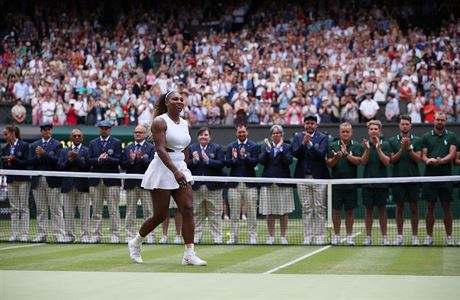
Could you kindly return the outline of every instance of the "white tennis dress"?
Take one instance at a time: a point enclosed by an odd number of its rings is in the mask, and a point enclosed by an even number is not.
[[[165,132],[166,148],[167,148],[175,152],[167,152],[177,169],[181,171],[186,176],[187,182],[193,182],[193,177],[184,160],[185,157],[182,151],[190,144],[191,140],[189,132],[188,124],[184,119],[180,118],[180,123],[176,124],[166,113],[156,117],[161,118],[166,122],[167,127]],[[144,175],[141,185],[143,188],[151,190],[156,189],[174,190],[179,188],[179,186],[172,171],[166,167],[156,152],[155,155]]]

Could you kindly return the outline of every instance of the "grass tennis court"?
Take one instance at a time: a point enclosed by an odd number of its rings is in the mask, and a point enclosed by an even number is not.
[[[193,299],[385,299],[457,299],[460,280],[460,247],[367,247],[261,246],[197,246],[198,254],[208,261],[209,267],[183,267],[180,263],[184,246],[162,245],[144,245],[143,250],[144,265],[133,264],[128,257],[126,245],[76,245],[0,243],[0,279],[1,286],[0,299],[149,299],[161,297],[168,299],[186,298]],[[290,263],[292,264],[273,272],[276,268]],[[296,262],[301,257],[307,257]]]

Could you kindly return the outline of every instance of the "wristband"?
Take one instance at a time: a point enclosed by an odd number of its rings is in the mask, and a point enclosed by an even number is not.
[[[173,172],[173,176],[174,175],[178,172],[180,172],[180,170],[178,168],[177,170]]]

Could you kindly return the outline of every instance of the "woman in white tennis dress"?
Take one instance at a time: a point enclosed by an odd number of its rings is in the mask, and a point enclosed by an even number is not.
[[[192,191],[191,184],[193,179],[190,171],[187,167],[188,155],[188,149],[191,139],[187,122],[178,116],[184,107],[184,100],[177,92],[169,92],[158,99],[151,130],[156,148],[155,156],[144,175],[141,186],[150,190],[154,209],[154,215],[144,221],[136,237],[128,242],[130,258],[137,263],[143,263],[140,253],[142,242],[146,236],[165,220],[169,209],[170,196],[174,199],[183,217],[183,224],[182,233],[185,244],[185,248],[182,265],[206,266],[207,262],[199,258],[194,251],[194,234],[195,228],[192,201]]]

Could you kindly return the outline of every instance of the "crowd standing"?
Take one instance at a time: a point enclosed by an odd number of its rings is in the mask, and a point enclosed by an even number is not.
[[[226,165],[231,176],[255,177],[256,164],[264,165],[264,178],[284,173],[286,165],[294,156],[297,162],[294,178],[355,178],[357,165],[364,165],[364,178],[389,177],[387,165],[394,164],[394,176],[417,176],[416,168],[423,162],[428,176],[451,175],[453,163],[460,165],[457,137],[446,128],[446,123],[460,121],[460,61],[459,46],[460,20],[453,12],[434,30],[414,26],[408,21],[415,19],[416,8],[404,4],[381,6],[347,4],[313,9],[304,5],[242,1],[215,7],[192,8],[187,5],[162,4],[152,9],[137,7],[116,16],[111,24],[105,23],[96,9],[80,18],[76,10],[58,12],[44,19],[41,4],[37,4],[34,17],[23,14],[5,16],[6,32],[0,46],[0,101],[12,103],[11,124],[4,128],[6,143],[2,150],[2,168],[119,173],[120,167],[127,172],[142,173],[153,157],[155,148],[144,138],[161,95],[172,92],[184,99],[185,107],[179,114],[192,126],[220,125],[236,126],[236,140],[228,144],[223,158],[218,147],[211,142],[211,130],[205,127],[187,162],[194,175],[220,171]],[[121,181],[117,179],[70,180],[61,178],[8,176],[7,181],[13,192],[10,196],[12,222],[11,241],[28,241],[29,214],[22,191],[30,186],[34,194],[39,232],[33,241],[48,241],[48,209],[51,214],[52,234],[56,242],[102,242],[102,207],[106,201],[109,213],[110,243],[120,243],[121,225],[119,207]],[[388,245],[386,203],[390,186],[397,204],[397,236],[393,244],[404,245],[402,210],[406,201],[411,205],[412,245],[419,245],[417,205],[419,185],[378,186],[363,187],[366,222],[365,245],[371,245],[374,207],[378,210],[383,245]],[[232,227],[230,236],[225,242],[232,245],[244,240],[257,244],[257,184],[236,183],[227,187]],[[324,186],[298,186],[302,210],[305,245],[326,243]],[[423,185],[423,200],[427,201],[425,246],[432,243],[435,202],[441,200],[447,245],[453,245],[451,208],[452,186],[447,184]],[[267,215],[268,245],[274,242],[274,216],[280,215],[281,243],[287,244],[288,215],[293,203],[279,202],[276,195],[287,195],[291,187],[270,185],[261,187],[262,196],[272,192],[275,197],[261,197],[260,214]],[[215,244],[224,243],[220,222],[214,215],[221,213],[221,205],[210,193],[223,187],[208,185],[194,185],[192,194],[200,201],[196,209],[198,224],[194,242],[201,243],[204,220],[210,219]],[[335,187],[347,195],[333,198],[334,245],[340,243],[341,210],[346,209],[346,244],[353,245],[353,212],[358,197],[343,187]],[[98,126],[100,136],[89,143],[88,149],[82,146],[83,132],[76,129],[71,134],[72,147],[64,149],[52,136],[53,126],[76,126],[84,124]],[[110,134],[112,126],[134,127],[134,145],[123,149],[119,140]],[[248,124],[273,125],[262,147],[249,139]],[[20,139],[19,124],[40,125],[41,138],[30,145]],[[316,128],[321,123],[340,123],[340,136],[333,142]],[[368,125],[369,138],[361,143],[351,140],[352,125],[362,122]],[[381,127],[389,122],[399,122],[400,133],[388,141],[380,139]],[[419,139],[410,134],[410,125],[421,122],[432,123],[434,128]],[[299,125],[299,130],[290,146],[281,139],[283,125]],[[247,239],[239,238],[241,204],[247,208]],[[123,185],[135,199],[145,199],[139,181]],[[126,224],[127,237],[133,237],[133,199],[130,198]],[[80,238],[76,237],[73,211],[77,206],[82,218]],[[148,219],[155,211],[143,200],[144,219]],[[423,5],[422,10],[429,11],[432,3]],[[148,235],[145,240],[152,243],[155,237]],[[93,212],[88,214],[88,198]],[[63,213],[60,194],[65,202]],[[266,209],[275,204],[277,209]]]
[[[161,94],[171,90],[179,92],[186,100],[186,106],[181,115],[192,125],[234,125],[239,123],[293,125],[302,124],[306,115],[315,114],[319,123],[337,123],[346,121],[352,124],[378,118],[382,122],[397,122],[399,115],[410,114],[414,123],[432,122],[435,111],[444,111],[449,122],[460,121],[460,57],[458,49],[460,28],[460,19],[453,12],[434,30],[413,26],[410,20],[417,20],[416,7],[400,4],[376,6],[352,2],[326,8],[316,8],[300,3],[283,4],[245,1],[216,6],[204,5],[200,8],[191,8],[188,3],[163,4],[151,9],[137,6],[115,16],[112,23],[106,23],[97,9],[80,15],[75,10],[57,11],[46,19],[41,12],[47,9],[37,4],[35,19],[28,15],[6,15],[5,35],[0,46],[0,87],[2,101],[16,102],[11,111],[11,120],[17,124],[51,122],[56,126],[84,124],[93,125],[102,120],[110,120],[116,126],[147,124],[151,118],[154,106]],[[424,3],[423,13],[429,12],[432,4]]]

